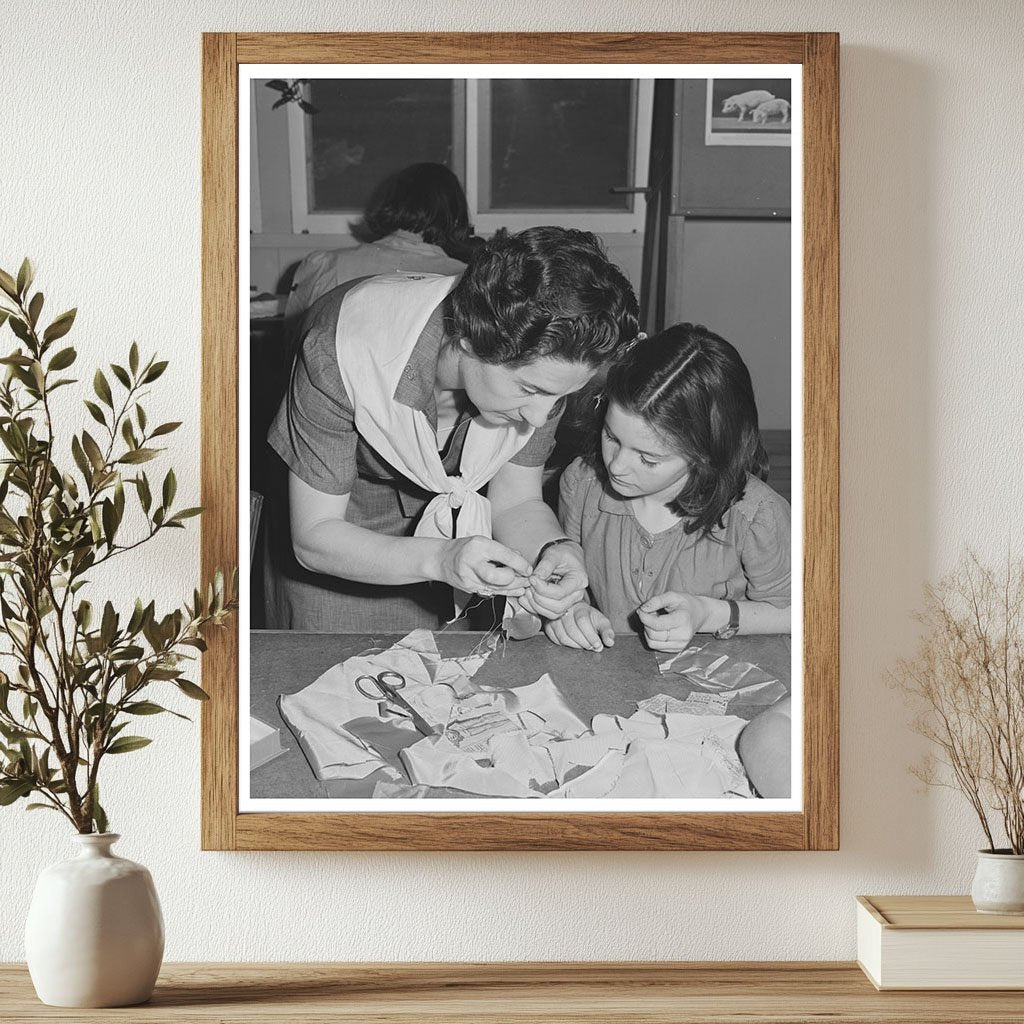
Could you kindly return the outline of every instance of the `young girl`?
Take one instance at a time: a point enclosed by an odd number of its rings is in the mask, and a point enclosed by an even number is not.
[[[583,546],[591,600],[576,604],[558,619],[546,621],[545,632],[552,641],[565,646],[598,651],[613,644],[615,631],[641,630],[649,646],[656,651],[682,651],[697,631],[727,637],[740,633],[788,633],[790,629],[791,545],[789,504],[766,484],[768,459],[759,434],[757,412],[748,370],[734,347],[702,326],[681,324],[638,342],[610,372],[601,402],[604,412],[599,451],[574,461],[564,472],[560,487],[560,519],[568,537]]]

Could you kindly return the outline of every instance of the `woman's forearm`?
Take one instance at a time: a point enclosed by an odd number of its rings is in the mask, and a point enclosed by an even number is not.
[[[751,635],[764,634],[789,634],[791,630],[791,607],[779,608],[764,602],[750,601],[739,601],[739,633]],[[706,614],[700,632],[715,632],[729,624],[730,609],[727,601],[705,597],[700,599],[705,606]]]
[[[442,579],[440,567],[446,542],[440,539],[409,537],[395,537],[381,534],[345,521],[327,519],[306,528],[293,538],[295,555],[301,565],[312,572],[335,576],[357,582],[391,585],[416,583]]]
[[[541,498],[526,500],[506,509],[497,509],[492,512],[492,531],[494,539],[519,552],[531,563],[535,562],[540,548],[549,541],[565,535],[554,513]]]

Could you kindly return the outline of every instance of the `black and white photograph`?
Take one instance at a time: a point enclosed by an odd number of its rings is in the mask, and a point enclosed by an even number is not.
[[[239,810],[787,811],[801,809],[802,481],[800,319],[800,162],[792,119],[800,72],[787,66],[673,66],[605,69],[523,66],[484,78],[478,69],[279,65],[241,68],[240,228],[243,311],[240,348],[239,550],[251,553],[241,603]],[[737,133],[757,144],[723,144]]]
[[[745,78],[717,78],[710,81],[707,91],[707,106],[705,140],[707,145],[782,146],[790,146],[792,118],[792,80],[788,78],[755,79]]]

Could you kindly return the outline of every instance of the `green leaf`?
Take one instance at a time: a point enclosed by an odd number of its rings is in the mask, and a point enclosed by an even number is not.
[[[46,329],[43,334],[43,339],[45,343],[50,343],[64,336],[70,331],[76,316],[77,308],[73,308],[57,317]]]
[[[173,502],[176,492],[176,478],[173,469],[168,470],[163,483],[162,490],[162,503],[165,507],[169,507]]]
[[[168,365],[168,361],[158,361],[153,364],[146,373],[143,379],[143,383],[147,384],[152,382],[159,378],[163,373]]]
[[[100,803],[99,794],[99,784],[93,786],[92,793],[92,819],[98,832],[102,834],[108,832],[108,822],[107,817]]]
[[[0,782],[0,806],[7,806],[14,803],[15,801],[31,792],[34,787],[33,780],[18,780],[9,782]]]
[[[105,461],[101,451],[97,443],[87,431],[84,431],[82,435],[82,445],[87,456],[94,470],[99,471],[104,468]]]
[[[60,809],[51,804],[45,803],[34,802],[26,805],[25,810],[28,811],[43,809],[59,812]]]
[[[62,370],[73,364],[77,357],[77,351],[72,347],[67,347],[57,352],[50,361],[48,367],[48,371],[53,371]]]
[[[147,426],[147,417],[143,407],[140,405],[136,405],[136,416],[139,427],[140,430],[145,431]]]
[[[140,477],[136,478],[135,482],[138,492],[140,502],[145,512],[148,514],[152,503],[152,499],[148,479],[145,473],[142,473]]]
[[[26,322],[17,315],[12,314],[9,320],[9,324],[12,330],[19,339],[26,343],[31,343],[31,333]]]
[[[29,321],[34,330],[43,305],[44,297],[42,292],[37,292],[32,298],[28,307],[29,317]]]
[[[130,450],[138,449],[138,443],[136,439],[131,419],[125,418],[122,427],[122,435]]]
[[[113,503],[110,499],[105,499],[102,504],[101,511],[103,533],[108,545],[112,547],[115,537],[118,523]]]
[[[14,743],[18,742],[26,737],[27,733],[19,727],[12,725],[8,725],[0,722],[0,735],[3,735],[9,743]]]
[[[181,421],[175,421],[162,424],[155,428],[151,436],[153,438],[163,436],[172,432],[177,429],[182,425]]]
[[[105,415],[100,407],[95,403],[89,400],[84,400],[84,404],[92,417],[105,428],[107,425]]]
[[[167,525],[180,523],[184,520],[200,515],[204,509],[201,507],[191,507],[183,509],[173,515],[173,517],[168,521]]]
[[[23,261],[17,275],[17,289],[19,297],[24,295],[31,286],[34,276],[34,268],[30,260],[26,257]]]
[[[129,714],[147,716],[167,712],[167,709],[151,701],[139,701],[123,706],[124,712]]]
[[[73,436],[71,444],[72,455],[76,464],[86,481],[91,481],[92,477],[92,469],[81,444],[77,436]]]
[[[92,622],[93,610],[90,601],[82,600],[75,611],[75,615],[83,631],[88,630]]]
[[[127,389],[131,389],[131,379],[127,371],[121,365],[112,363],[110,366],[111,371],[120,383]]]
[[[149,738],[138,736],[121,736],[114,741],[111,745],[106,748],[105,753],[110,754],[116,754],[125,753],[140,749],[148,745],[153,741]]]
[[[105,376],[101,370],[97,369],[95,374],[93,383],[94,389],[101,400],[113,410],[114,404],[113,399],[109,384]]]
[[[137,464],[146,462],[151,460],[159,453],[157,449],[145,448],[139,448],[134,450],[127,452],[117,460],[119,463],[128,464]]]
[[[110,601],[105,601],[100,630],[100,636],[104,647],[109,648],[112,642],[117,629],[117,616],[114,607]]]
[[[126,630],[128,636],[133,636],[137,634],[141,627],[144,620],[145,609],[141,599],[137,598],[130,618]]]
[[[130,348],[129,357],[129,366],[133,375],[137,373],[139,362],[139,352],[137,344],[133,341]]]
[[[186,695],[193,699],[201,701],[209,700],[209,694],[196,684],[184,679],[175,680],[175,685]]]
[[[12,299],[17,300],[18,298],[16,282],[11,276],[0,269],[0,288]]]

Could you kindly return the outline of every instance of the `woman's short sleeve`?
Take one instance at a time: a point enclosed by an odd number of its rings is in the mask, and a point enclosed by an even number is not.
[[[789,504],[781,497],[765,486],[764,495],[758,504],[741,547],[740,556],[743,569],[748,582],[746,599],[768,603],[777,607],[788,607],[791,602],[791,517]]]
[[[313,488],[326,494],[341,495],[349,493],[355,481],[357,437],[354,425],[354,412],[343,383],[335,354],[335,338],[337,318],[343,296],[334,294],[341,289],[331,293],[313,307],[307,320],[303,341],[293,365],[288,391],[268,433],[268,442],[295,475]]]

